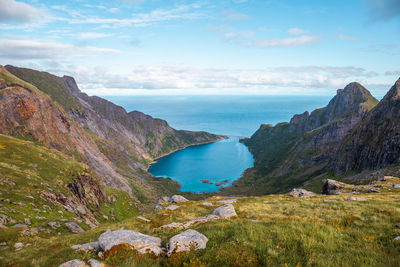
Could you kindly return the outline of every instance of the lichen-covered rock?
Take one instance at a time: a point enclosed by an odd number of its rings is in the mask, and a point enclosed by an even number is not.
[[[328,195],[333,195],[337,193],[340,190],[347,188],[350,185],[344,184],[346,183],[339,182],[335,180],[329,179],[327,179],[323,181],[322,193]]]
[[[362,197],[350,196],[347,198],[347,201],[366,201],[366,198]]]
[[[85,231],[77,224],[78,223],[73,222],[66,222],[65,225],[71,232],[76,233],[80,233]]]
[[[61,267],[89,267],[84,261],[77,259],[75,259],[64,263],[58,266]]]
[[[98,240],[101,247],[105,253],[110,250],[115,246],[126,244],[139,252],[143,254],[148,253],[153,253],[159,256],[162,252],[161,243],[161,239],[140,233],[135,231],[129,230],[119,229],[121,230],[112,231],[108,230],[102,234],[100,236]]]
[[[290,196],[295,197],[311,197],[317,195],[314,192],[308,191],[304,189],[298,189],[296,188],[292,190],[289,194]]]
[[[163,225],[153,230],[156,231],[160,231],[166,229],[186,229],[192,226],[205,223],[209,221],[215,220],[220,218],[222,218],[216,215],[207,215],[202,217],[201,217],[182,223],[178,223],[174,222],[169,224]]]
[[[136,218],[140,220],[148,223],[152,221],[142,216],[139,216]]]
[[[221,200],[217,201],[218,203],[223,204],[231,204],[236,203],[237,199],[229,199],[225,200]]]
[[[169,200],[170,202],[174,203],[178,203],[190,201],[188,200],[184,197],[180,195],[174,195],[170,197]]]
[[[178,209],[180,207],[176,205],[170,205],[166,207],[165,206],[165,210],[172,210],[170,211]]]
[[[170,239],[168,244],[167,245],[167,254],[169,257],[173,253],[178,253],[178,252],[194,250],[202,249],[206,248],[206,245],[208,241],[208,238],[204,235],[194,230],[190,229],[184,232],[174,236]]]
[[[106,267],[107,265],[106,263],[100,262],[94,259],[90,259],[88,262],[91,267]]]
[[[237,216],[237,215],[234,208],[232,204],[227,204],[218,208],[213,211],[213,215],[215,215],[224,218],[229,218]]]
[[[99,247],[99,242],[89,242],[91,243],[80,244],[71,246],[72,249],[79,251],[86,251],[84,252],[92,251],[97,252],[101,250],[100,245]]]

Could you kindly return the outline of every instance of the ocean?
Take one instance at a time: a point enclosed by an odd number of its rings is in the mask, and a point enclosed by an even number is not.
[[[149,170],[154,175],[158,177],[169,177],[179,182],[182,186],[180,190],[187,192],[217,192],[219,187],[214,184],[227,180],[223,186],[229,185],[241,176],[244,170],[253,166],[254,160],[252,155],[244,145],[238,141],[240,137],[249,137],[258,129],[261,124],[274,124],[284,121],[289,121],[294,114],[302,113],[306,110],[310,111],[327,105],[331,97],[327,96],[106,96],[105,98],[123,107],[128,111],[138,110],[154,117],[164,119],[174,128],[197,131],[203,131],[230,136],[229,139],[210,144],[189,147],[159,159],[157,163],[153,164]],[[212,184],[201,182],[208,179]]]

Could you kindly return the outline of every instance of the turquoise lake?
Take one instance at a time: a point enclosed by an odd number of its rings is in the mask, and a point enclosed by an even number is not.
[[[181,191],[188,192],[216,192],[219,188],[214,183],[226,180],[230,181],[225,186],[240,178],[244,170],[253,166],[253,156],[243,144],[239,142],[239,137],[249,137],[264,123],[274,124],[284,121],[289,121],[294,114],[302,113],[307,110],[311,111],[320,107],[326,106],[332,96],[111,96],[103,97],[123,107],[128,111],[138,110],[154,117],[164,119],[174,128],[187,130],[204,131],[230,136],[230,138],[214,143],[189,147],[161,158],[148,171],[158,177],[169,177],[181,184]],[[213,184],[202,183],[203,179],[213,182]]]

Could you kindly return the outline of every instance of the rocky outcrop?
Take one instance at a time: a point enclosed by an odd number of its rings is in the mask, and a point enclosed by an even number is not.
[[[167,245],[167,256],[171,256],[172,253],[176,253],[186,251],[196,250],[201,249],[205,249],[208,241],[208,238],[204,235],[194,230],[190,229],[184,232],[174,236],[170,239]]]
[[[400,165],[400,151],[398,148],[400,144],[400,78],[379,103],[363,120],[360,124],[355,127],[341,145],[334,161],[333,168],[336,174],[341,174],[353,170],[378,169],[384,167],[396,165]]]
[[[333,195],[343,191],[344,189],[351,188],[351,186],[347,184],[335,180],[329,179],[327,179],[323,181],[322,193],[328,195]]]
[[[66,222],[65,225],[72,233],[81,233],[85,231],[76,223],[74,222]]]
[[[178,203],[187,202],[188,200],[184,197],[180,195],[174,195],[170,197],[169,200],[170,202],[174,203]]]
[[[143,234],[132,230],[128,230],[120,229],[121,230],[112,231],[108,230],[104,233],[100,235],[99,240],[98,238],[99,245],[105,253],[111,250],[115,247],[122,245],[126,245],[137,251],[142,254],[149,253],[154,253],[155,255],[159,255],[162,253],[161,244],[161,239]]]
[[[289,194],[290,196],[295,197],[311,197],[317,195],[314,192],[308,191],[304,189],[298,189],[296,188],[292,190]]]

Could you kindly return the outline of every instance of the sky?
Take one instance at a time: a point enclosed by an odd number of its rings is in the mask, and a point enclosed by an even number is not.
[[[74,76],[81,90],[91,95],[217,95],[221,94],[258,95],[332,95],[340,88],[353,81],[360,82],[375,95],[382,96],[400,76],[400,0],[344,0],[326,1],[304,0],[222,0],[215,1],[121,0],[94,1],[80,0],[0,0],[0,64],[31,68],[56,74]]]

